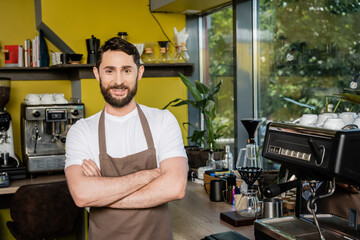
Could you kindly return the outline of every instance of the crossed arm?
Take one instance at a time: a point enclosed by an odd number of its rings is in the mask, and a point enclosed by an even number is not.
[[[174,200],[183,198],[185,194],[186,183],[187,179],[187,159],[182,157],[175,157],[161,161],[159,169],[144,170],[135,173],[120,177],[102,177],[98,168],[92,160],[84,160],[82,166],[77,165],[73,165],[66,168],[65,172],[71,194],[76,204],[81,207],[87,207],[89,206],[119,208],[123,209],[142,208],[147,208],[156,206]]]

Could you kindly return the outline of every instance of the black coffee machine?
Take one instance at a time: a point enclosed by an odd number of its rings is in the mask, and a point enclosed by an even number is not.
[[[87,50],[88,52],[87,63],[90,64],[96,64],[96,53],[98,49],[100,44],[100,40],[95,37],[92,35],[90,39],[86,39]]]
[[[19,159],[16,155],[14,151],[14,139],[12,123],[11,116],[5,109],[5,107],[8,102],[10,98],[10,91],[11,79],[9,78],[0,77],[0,172],[5,174],[5,172],[9,175],[10,179],[21,179],[26,178],[26,169],[20,163]]]
[[[335,191],[338,182],[360,187],[360,166],[359,162],[360,156],[360,130],[356,129],[340,130],[335,130],[284,123],[273,122],[268,124],[262,150],[263,157],[283,165],[297,176],[295,180],[275,185],[267,186],[264,190],[264,197],[274,197],[296,187],[296,202],[294,215],[277,218],[260,219],[256,220],[254,226],[256,239],[324,239],[328,240],[339,239],[360,239],[360,227],[357,223],[358,209],[352,209],[347,206],[347,202],[339,202],[335,204],[343,204],[344,209],[348,207],[349,219],[344,219],[333,214],[317,212],[318,199],[330,197]],[[325,191],[318,191],[319,184],[327,189]],[[306,192],[311,193],[305,199]]]

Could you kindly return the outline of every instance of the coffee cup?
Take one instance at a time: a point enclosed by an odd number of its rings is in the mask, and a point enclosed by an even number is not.
[[[234,201],[235,187],[236,186],[229,186],[227,189],[222,191],[223,197],[223,198],[227,203],[232,205]]]
[[[55,94],[53,95],[56,103],[59,104],[65,104],[69,102],[65,99],[64,94]]]
[[[360,128],[360,117],[359,117],[355,119],[353,123],[354,124],[358,127],[359,130]]]
[[[209,196],[211,201],[218,202],[224,201],[223,195],[223,191],[227,190],[226,189],[226,181],[225,181],[221,179],[213,179],[215,180],[211,180],[210,183],[208,183],[204,184],[205,191],[207,192],[206,185],[209,184],[210,184],[210,196]]]
[[[282,199],[278,198],[266,198],[268,199],[264,199],[262,203],[262,218],[275,218],[282,217],[283,215],[283,203]]]
[[[314,126],[317,121],[318,117],[316,114],[303,114],[299,120],[299,122],[298,120],[299,125],[310,126]]]
[[[339,114],[339,118],[343,119],[343,120],[345,123],[345,125],[352,124],[355,119],[357,116],[357,114],[353,112],[343,112]]]
[[[329,118],[336,118],[339,116],[335,113],[324,113],[319,115],[316,123],[315,126],[320,127],[322,127],[325,121]]]
[[[328,118],[324,123],[323,127],[327,129],[338,130],[340,130],[346,125],[344,121],[342,120],[344,119],[338,118]]]
[[[54,98],[53,94],[42,94],[41,99],[41,103],[44,104],[55,104],[56,102]]]
[[[40,96],[37,94],[27,94],[25,97],[25,101],[27,104],[34,105],[41,104]]]

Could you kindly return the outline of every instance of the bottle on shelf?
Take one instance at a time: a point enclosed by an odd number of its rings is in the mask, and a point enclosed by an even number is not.
[[[223,164],[224,168],[226,168],[232,173],[234,171],[234,167],[233,156],[230,150],[230,146],[226,144],[225,149],[222,156]]]
[[[211,143],[209,153],[209,158],[207,162],[206,163],[207,166],[212,167],[212,169],[217,169],[217,165],[215,160],[214,159],[214,153],[213,148]]]

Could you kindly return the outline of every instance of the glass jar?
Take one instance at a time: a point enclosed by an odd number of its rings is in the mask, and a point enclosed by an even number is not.
[[[236,210],[238,214],[244,217],[253,218],[257,218],[261,213],[261,203],[258,198],[258,195],[257,190],[253,189],[248,189],[248,191],[240,193],[242,194],[242,195],[236,207],[237,210]]]
[[[168,41],[158,41],[158,43],[160,47],[160,52],[158,60],[159,63],[170,63],[171,61],[170,54],[169,56],[168,50],[168,46],[170,42]]]
[[[187,51],[186,44],[184,41],[182,44],[181,42],[181,46],[176,45],[176,49],[173,61],[175,63],[184,63],[189,61],[189,56]]]
[[[155,43],[153,42],[147,42],[149,43],[145,43],[145,47],[144,52],[141,59],[145,63],[154,63],[156,62],[156,58],[154,53],[154,49]]]

